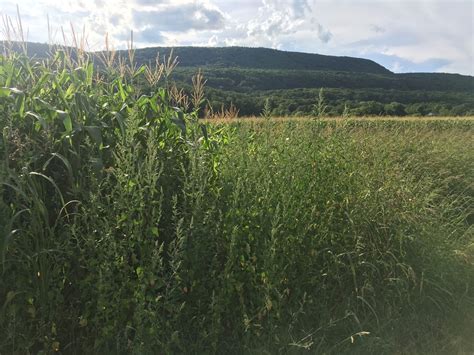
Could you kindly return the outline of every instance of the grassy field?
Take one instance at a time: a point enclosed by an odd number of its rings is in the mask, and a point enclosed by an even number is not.
[[[454,121],[474,121],[474,116],[404,116],[400,117],[396,116],[378,116],[356,117],[330,117],[316,118],[313,116],[282,116],[280,117],[271,117],[271,122],[292,121],[300,122],[309,121],[334,122],[339,122],[343,121],[348,122],[358,122],[369,121],[382,122],[386,121],[407,122],[417,122]],[[208,123],[219,123],[242,122],[262,122],[262,116],[250,116],[248,117],[218,118],[204,119],[201,121]]]
[[[276,280],[271,282],[278,301],[277,308],[295,314],[298,306],[302,306],[296,326],[277,328],[288,336],[283,339],[296,346],[310,346],[314,352],[409,353],[469,353],[473,348],[468,329],[473,329],[472,293],[467,285],[472,283],[474,274],[473,263],[473,157],[472,120],[405,120],[357,120],[238,122],[233,124],[235,139],[228,149],[222,170],[233,190],[233,199],[226,198],[234,225],[244,225],[247,229],[236,235],[248,254],[246,260],[262,260],[261,270],[266,273],[271,269]],[[256,289],[265,286],[251,278],[242,282],[247,287],[253,283]],[[355,340],[361,347],[354,346],[352,335],[363,334]],[[291,324],[289,315],[284,325]]]
[[[112,58],[104,58],[104,71],[99,73],[80,52],[74,58],[60,51],[42,64],[11,52],[0,58],[0,248],[0,353],[252,353],[468,354],[473,352],[474,306],[474,121],[470,119],[263,119],[199,121],[197,109],[204,100],[200,78],[196,75],[190,110],[177,109],[185,100],[166,79],[173,63],[160,64],[157,68],[112,66]],[[147,90],[134,84],[140,78],[149,84]]]

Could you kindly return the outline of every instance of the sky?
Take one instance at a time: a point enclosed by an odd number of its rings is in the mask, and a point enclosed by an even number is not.
[[[474,0],[243,0],[237,1],[217,0],[0,0],[0,13],[2,17],[9,16],[15,24],[18,4],[27,40],[37,42],[64,42],[63,31],[67,42],[71,43],[72,24],[78,37],[84,34],[89,50],[99,50],[104,48],[106,33],[114,49],[126,48],[132,30],[135,48],[158,46],[231,46],[266,47],[284,50],[372,59],[395,72],[444,72],[474,75]],[[7,35],[4,25],[0,37],[4,40]]]

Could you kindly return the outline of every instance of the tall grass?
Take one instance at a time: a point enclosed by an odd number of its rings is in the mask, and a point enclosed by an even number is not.
[[[142,68],[133,65],[133,45],[126,62],[105,51],[98,70],[85,51],[66,51],[54,46],[52,56],[42,62],[8,50],[0,59],[0,161],[0,256],[0,353],[302,353],[437,353],[469,352],[474,349],[469,331],[474,325],[473,183],[473,121],[292,121],[256,120],[248,122],[202,124],[197,118],[204,99],[202,75],[194,78],[195,93],[189,97],[167,80],[176,63],[171,58]]]
[[[232,270],[236,275],[233,303],[240,299],[242,310],[232,319],[247,324],[247,333],[261,333],[270,326],[264,348],[270,345],[274,352],[286,345],[309,348],[316,352],[332,351],[338,353],[344,350],[366,352],[415,352],[458,351],[449,341],[463,341],[464,351],[473,348],[466,333],[464,338],[455,332],[450,320],[472,328],[473,313],[472,292],[468,289],[474,278],[472,254],[468,255],[473,242],[472,211],[472,125],[381,122],[319,122],[271,122],[267,123],[236,123],[237,137],[230,153],[223,172],[229,187],[227,216],[231,222],[225,222],[230,245],[238,244],[241,250]]]

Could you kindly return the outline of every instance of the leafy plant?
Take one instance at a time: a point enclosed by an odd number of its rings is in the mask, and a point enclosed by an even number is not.
[[[261,114],[261,117],[267,120],[268,120],[271,118],[271,114],[272,108],[271,109],[270,99],[268,98],[266,98],[263,110]]]
[[[317,101],[315,105],[313,107],[313,115],[318,118],[324,117],[326,114],[327,107],[328,107],[325,101],[324,90],[323,88],[320,88]]]

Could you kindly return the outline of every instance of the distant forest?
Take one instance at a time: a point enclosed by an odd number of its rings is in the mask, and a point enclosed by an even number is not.
[[[271,114],[280,116],[293,115],[312,115],[322,87],[325,109],[325,114],[332,116],[347,114],[358,116],[370,115],[411,116],[439,115],[446,116],[474,115],[474,77],[456,74],[432,73],[418,73],[396,74],[371,60],[348,57],[341,57],[281,51],[263,48],[228,47],[222,48],[188,47],[178,47],[173,49],[173,54],[179,62],[170,79],[187,91],[191,90],[191,78],[200,68],[207,80],[206,87],[206,97],[210,106],[217,110],[223,107],[236,106],[242,116],[260,115],[267,100]],[[135,53],[136,64],[154,63],[158,52],[161,58],[170,57],[171,48],[162,47],[137,49]],[[44,44],[28,43],[28,51],[31,56],[42,57],[47,56],[48,46]],[[118,51],[118,57],[128,60],[127,51]],[[100,53],[96,52],[92,58],[96,58]]]
[[[307,115],[311,114],[318,99],[320,88],[324,88],[323,92],[326,108],[326,114],[334,116],[341,115],[345,112],[351,115],[359,116],[370,115],[410,116],[444,115],[449,116],[474,115],[474,77],[449,74],[380,74],[334,71],[272,70],[230,68],[226,69],[210,67],[204,67],[203,71],[207,81],[207,97],[212,107],[228,106],[234,104],[240,111],[241,115],[260,115],[267,98],[273,115],[283,116],[288,115]],[[197,69],[178,67],[173,76],[178,83],[190,90],[190,74]]]

